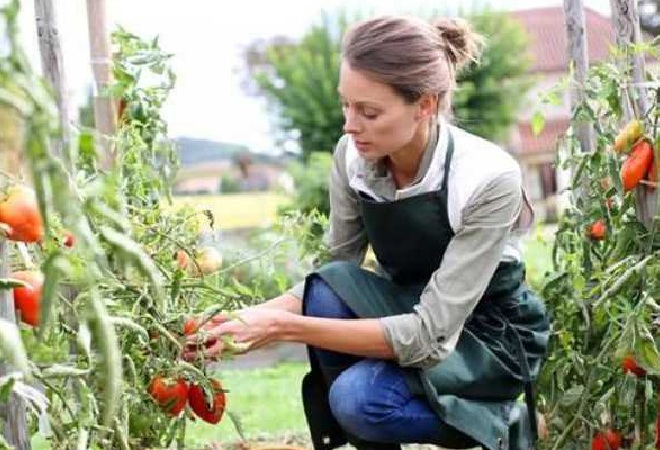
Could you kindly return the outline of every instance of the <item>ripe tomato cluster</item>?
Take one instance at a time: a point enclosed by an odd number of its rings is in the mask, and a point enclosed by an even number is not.
[[[654,149],[652,143],[648,140],[644,134],[644,126],[642,121],[635,119],[627,124],[619,133],[615,139],[614,149],[618,154],[627,153],[626,158],[621,168],[620,174],[622,183],[625,191],[629,191],[635,188],[644,179],[652,181],[657,181],[657,161],[654,165]]]
[[[634,119],[625,125],[616,136],[613,148],[617,154],[626,154],[620,170],[621,183],[625,192],[633,190],[644,180],[656,183],[658,177],[657,172],[659,161],[655,161],[653,145],[644,134],[644,123],[640,120]],[[594,241],[600,241],[606,238],[607,232],[607,225],[603,219],[599,219],[586,228],[586,234]],[[604,179],[601,184],[604,189],[610,188],[612,182]],[[612,208],[612,199],[607,197],[606,202],[608,208]]]
[[[209,379],[211,389],[208,400],[203,386],[196,384],[191,385],[183,378],[176,379],[162,376],[157,376],[152,379],[147,391],[157,404],[169,415],[174,417],[180,415],[188,403],[196,416],[208,423],[215,424],[220,422],[223,416],[226,402],[224,390],[220,381],[216,379]]]
[[[221,421],[226,405],[225,391],[220,381],[213,378],[207,380],[211,390],[207,394],[202,384],[190,383],[184,378],[174,378],[163,375],[157,375],[151,381],[148,388],[148,393],[161,408],[169,415],[175,417],[181,414],[188,404],[195,415],[208,423],[215,424]],[[185,321],[183,327],[183,336],[189,336],[198,332],[200,328],[200,321],[195,317],[188,317]],[[213,326],[212,321],[202,327],[207,329]],[[206,346],[214,344],[213,340],[206,342]]]

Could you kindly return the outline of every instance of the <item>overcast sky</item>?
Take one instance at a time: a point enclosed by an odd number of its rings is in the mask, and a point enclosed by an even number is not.
[[[107,0],[111,22],[122,25],[130,31],[144,37],[160,36],[161,47],[174,55],[172,65],[178,77],[177,84],[163,112],[169,124],[171,137],[186,136],[211,139],[244,144],[257,151],[267,151],[274,146],[270,132],[270,122],[261,101],[246,96],[241,89],[237,69],[241,63],[241,48],[252,40],[280,34],[298,36],[319,19],[321,11],[345,7],[354,12],[356,0],[241,0],[228,2],[215,0]],[[63,44],[64,67],[70,92],[78,103],[84,98],[92,80],[89,64],[89,52],[85,0],[53,0],[58,10],[58,18]],[[359,0],[360,9],[374,14],[452,9],[468,2],[456,0],[439,1],[405,0]],[[40,63],[34,25],[33,0],[22,0],[21,27],[24,46],[37,68]],[[505,10],[551,6],[562,6],[563,0],[493,0],[489,2],[477,0],[476,6],[488,4],[494,9]],[[610,15],[609,0],[584,0],[584,4],[606,15]],[[396,5],[407,4],[405,11]]]

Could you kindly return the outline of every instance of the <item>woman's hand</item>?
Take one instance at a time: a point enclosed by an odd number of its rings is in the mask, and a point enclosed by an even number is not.
[[[197,333],[189,336],[186,340],[183,356],[185,360],[192,360],[199,355],[200,350],[205,359],[218,359],[223,352],[230,351],[234,353],[244,353],[276,341],[280,339],[281,324],[294,314],[279,309],[263,308],[249,308],[233,314],[222,313],[215,316]]]

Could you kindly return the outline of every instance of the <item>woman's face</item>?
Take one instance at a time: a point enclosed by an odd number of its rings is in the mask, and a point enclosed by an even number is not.
[[[423,96],[419,101],[409,104],[388,85],[369,77],[363,72],[353,70],[347,62],[343,61],[341,65],[338,90],[342,104],[342,108],[345,121],[344,132],[351,135],[358,151],[363,158],[373,161],[392,154],[401,150],[411,143],[421,127],[434,112],[428,98]]]

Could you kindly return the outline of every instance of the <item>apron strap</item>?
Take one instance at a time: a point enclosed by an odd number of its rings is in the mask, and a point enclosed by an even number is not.
[[[507,319],[505,322],[507,330],[510,331],[514,341],[516,354],[521,368],[521,374],[524,382],[525,400],[529,418],[530,429],[532,441],[532,448],[534,448],[538,440],[537,420],[535,406],[535,400],[531,378],[529,365],[527,360],[520,336],[516,329],[515,329]]]
[[[442,191],[447,191],[449,172],[450,166],[454,150],[454,141],[453,136],[450,130],[448,128],[448,142],[444,164],[444,172],[442,184]]]

